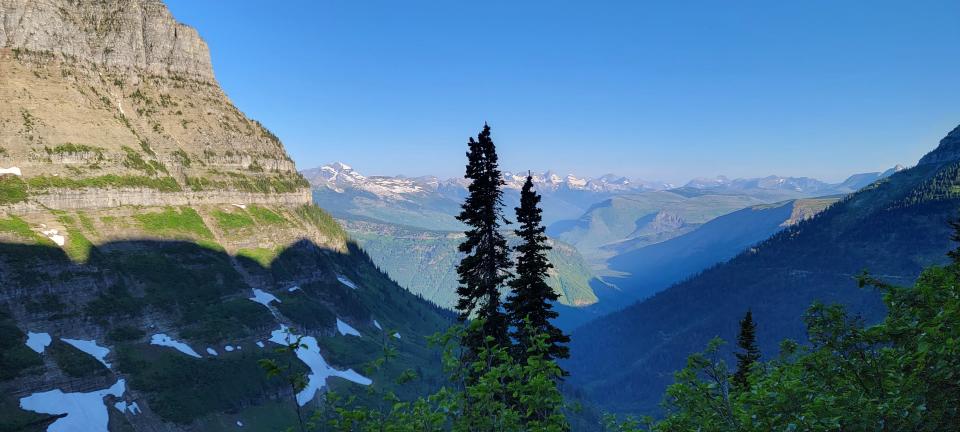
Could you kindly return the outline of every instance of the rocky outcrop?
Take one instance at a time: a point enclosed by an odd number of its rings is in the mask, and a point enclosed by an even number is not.
[[[954,129],[945,137],[941,140],[937,148],[920,159],[917,165],[932,164],[938,164],[953,161],[960,159],[960,125]]]
[[[0,211],[11,213],[27,213],[49,209],[56,210],[85,210],[111,208],[123,206],[187,206],[216,204],[237,205],[260,204],[271,205],[295,206],[312,203],[312,199],[308,190],[289,193],[278,193],[268,194],[238,191],[206,191],[164,192],[152,189],[84,189],[82,190],[52,190],[44,194],[32,195],[29,201],[8,206],[0,206]]]
[[[89,0],[67,1],[41,0],[0,0],[0,47],[55,53],[69,59],[114,68],[135,70],[162,76],[177,75],[208,82],[215,81],[208,48],[193,28],[176,22],[167,8],[160,0]]]

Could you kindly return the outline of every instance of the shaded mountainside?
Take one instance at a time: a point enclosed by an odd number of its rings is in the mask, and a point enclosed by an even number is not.
[[[13,431],[30,422],[50,423],[55,417],[17,408],[19,400],[54,388],[72,394],[102,389],[124,380],[125,390],[98,404],[101,411],[110,415],[110,429],[216,430],[234,428],[237,420],[256,430],[274,430],[296,422],[289,389],[278,379],[268,379],[256,362],[265,357],[291,362],[295,369],[314,373],[310,383],[355,392],[365,384],[393,388],[391,378],[409,367],[419,371],[424,379],[394,390],[412,396],[440,383],[438,357],[422,338],[449,324],[449,316],[434,306],[409,294],[378,271],[359,248],[344,242],[345,234],[316,208],[228,208],[137,209],[120,208],[93,212],[57,212],[0,217],[0,299],[7,322],[0,345],[19,349],[14,356],[4,353],[0,428]],[[273,353],[275,335],[285,327],[314,338],[325,365],[305,363]],[[58,344],[69,339],[88,341],[108,350],[100,366],[86,354],[49,347],[41,353],[26,349],[27,333],[45,335]],[[390,340],[401,350],[398,359],[376,375],[363,372],[365,364],[379,357],[383,340]],[[62,249],[32,226],[58,226],[67,236]],[[271,236],[277,248],[237,248],[248,243],[263,244]],[[139,412],[114,409],[115,402],[137,403]],[[185,344],[182,350],[156,343],[159,337]],[[315,404],[313,392],[302,395],[307,405]],[[357,332],[356,336],[343,332],[342,322]],[[400,338],[391,338],[386,330],[399,332]]]
[[[441,382],[438,353],[426,347],[424,338],[450,325],[450,314],[406,291],[377,269],[330,215],[313,205],[308,185],[275,135],[237,109],[215,82],[206,45],[193,29],[176,22],[160,0],[48,1],[0,0],[0,209],[0,431],[61,429],[91,431],[164,430],[276,430],[295,424],[294,395],[280,378],[268,379],[257,361],[268,358],[310,375],[308,387],[295,396],[309,411],[318,404],[324,388],[339,389],[368,402],[367,386],[390,389],[407,398],[419,395]],[[273,352],[286,339],[285,330],[304,336],[308,346],[286,356]],[[381,356],[386,343],[397,346],[398,355],[384,370],[367,372],[365,365]],[[421,377],[399,388],[392,379],[409,367]]]
[[[779,341],[788,338],[802,341],[805,337],[802,315],[811,302],[842,303],[868,321],[876,321],[885,313],[877,292],[858,289],[853,277],[865,268],[884,280],[901,284],[911,283],[925,266],[943,262],[950,246],[948,220],[955,219],[960,203],[960,163],[950,157],[925,157],[917,167],[898,172],[844,198],[817,216],[785,230],[736,257],[626,309],[583,326],[573,335],[572,358],[568,363],[574,384],[582,385],[589,395],[607,408],[619,411],[653,413],[673,372],[684,366],[686,356],[703,348],[711,337],[720,336],[731,342],[736,337],[737,321],[750,309],[758,326],[757,339],[766,359],[776,354]],[[931,155],[947,155],[960,134],[954,130]]]
[[[367,182],[363,188],[354,188],[345,180],[338,183],[339,191],[321,184],[313,188],[314,199],[319,205],[328,210],[341,222],[349,234],[369,253],[376,264],[402,286],[414,293],[445,307],[451,307],[455,304],[457,281],[456,266],[461,256],[457,248],[463,237],[464,225],[455,219],[462,201],[455,192],[428,191],[429,187],[421,183],[407,183],[392,179],[373,184]],[[555,239],[549,255],[556,268],[551,273],[549,283],[559,294],[561,304],[576,306],[588,305],[598,301],[591,286],[593,273],[576,248]],[[507,240],[515,241],[510,230]],[[355,172],[341,169],[338,174]],[[390,192],[383,192],[390,185]],[[371,189],[381,191],[377,195]],[[513,199],[508,195],[505,200]]]
[[[615,256],[608,261],[610,269],[624,276],[618,277],[607,277],[607,281],[627,292],[633,300],[642,299],[651,295],[666,287],[713,265],[728,260],[749,247],[767,238],[786,227],[811,217],[840,199],[840,197],[815,199],[803,199],[750,207],[720,216],[705,223],[693,231],[662,242],[650,245]]]
[[[614,255],[662,241],[693,230],[699,225],[721,215],[753,205],[765,202],[745,195],[701,195],[688,197],[669,191],[656,191],[635,194],[619,195],[595,204],[578,219],[558,222],[547,227],[549,235],[576,246],[591,263],[599,264]],[[603,248],[614,243],[621,243],[620,247]]]
[[[463,232],[434,231],[374,222],[341,220],[343,226],[364,250],[369,253],[374,263],[400,284],[415,294],[450,309],[455,306],[457,298],[456,289],[459,284],[456,267],[462,257],[457,247],[463,240]],[[577,251],[572,246],[550,239],[551,250],[547,254],[550,261],[555,267],[548,272],[548,283],[560,295],[559,304],[579,307],[595,303],[598,299],[591,288],[592,273]],[[511,233],[506,237],[512,245],[520,240]]]

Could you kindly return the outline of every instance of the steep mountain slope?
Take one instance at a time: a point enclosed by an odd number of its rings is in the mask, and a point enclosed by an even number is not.
[[[307,409],[317,404],[322,387],[363,395],[368,385],[412,395],[438,384],[437,357],[422,338],[448,325],[449,315],[405,291],[380,272],[330,216],[312,204],[307,181],[299,175],[279,140],[234,107],[214,80],[206,46],[193,29],[176,23],[161,1],[152,0],[58,1],[0,0],[0,147],[0,371],[0,430],[236,430],[240,425],[256,430],[278,430],[295,423],[294,398]],[[268,379],[256,362],[269,358],[309,374],[308,387],[295,395],[281,379]],[[364,366],[381,355],[384,342],[398,346],[399,356],[382,372],[365,372]],[[308,344],[293,355],[273,352],[285,341],[287,329]],[[397,389],[389,378],[410,367],[423,377]]]
[[[466,190],[461,182],[454,180],[441,181],[433,177],[408,178],[400,177],[365,176],[345,164],[336,163],[303,172],[314,186],[313,192],[316,202],[328,210],[342,223],[349,234],[369,253],[376,264],[408,290],[444,307],[451,307],[455,304],[457,283],[456,266],[461,254],[457,251],[465,226],[456,220]],[[562,242],[553,241],[554,248],[548,255],[556,267],[551,275],[550,284],[559,293],[561,305],[580,306],[595,303],[597,299],[591,287],[593,273],[575,248]],[[565,180],[545,175],[539,177],[541,184],[554,197],[597,196],[596,192],[585,189],[591,182],[570,177]],[[508,204],[520,198],[511,185],[520,181],[514,175],[506,174],[511,181],[506,187]],[[572,206],[569,202],[554,203],[552,208]]]
[[[600,265],[612,255],[627,251],[604,249],[609,244],[630,241],[631,248],[637,248],[662,241],[693,230],[699,225],[720,215],[765,202],[745,195],[700,195],[689,197],[669,191],[655,191],[615,196],[594,205],[578,219],[555,223],[549,226],[548,234],[577,247],[591,263]]]
[[[791,227],[730,260],[624,310],[581,327],[573,336],[572,359],[567,365],[572,372],[572,381],[585,387],[587,393],[612,410],[652,413],[674,371],[683,367],[686,355],[701,350],[710,338],[717,336],[733,341],[739,317],[751,309],[758,328],[757,339],[766,358],[775,355],[778,343],[785,338],[804,340],[802,314],[813,301],[844,303],[869,321],[879,319],[885,312],[875,291],[857,289],[852,277],[864,269],[893,283],[910,283],[924,266],[944,261],[943,253],[950,248],[948,220],[955,218],[960,201],[960,166],[955,149],[960,147],[960,128],[956,128],[915,167],[901,171],[848,196],[814,218]]]
[[[840,199],[839,197],[792,200],[773,204],[753,206],[720,216],[705,223],[693,231],[662,242],[631,250],[613,257],[608,262],[609,267],[622,276],[605,279],[628,293],[633,301],[645,298],[672,284],[720,262],[724,262],[744,250],[783,229],[813,216]]]
[[[459,284],[456,269],[461,257],[458,247],[463,238],[462,232],[424,230],[396,225],[362,221],[342,220],[343,226],[364,250],[369,254],[376,265],[387,272],[392,278],[415,294],[447,308],[454,308],[457,299],[456,288]],[[548,252],[548,257],[554,268],[550,270],[548,282],[560,296],[559,303],[563,305],[582,307],[595,303],[597,298],[591,287],[592,272],[574,247],[551,239],[550,244],[553,249]],[[511,233],[506,237],[512,245],[519,240]]]

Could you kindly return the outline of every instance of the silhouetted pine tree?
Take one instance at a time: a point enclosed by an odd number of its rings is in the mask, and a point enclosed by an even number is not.
[[[960,242],[960,218],[948,222],[953,229],[954,230],[951,236],[951,240],[955,242]],[[956,248],[948,252],[947,255],[955,263],[960,263],[960,246],[957,246]]]
[[[534,189],[532,178],[529,174],[521,192],[520,207],[516,208],[517,223],[521,226],[515,232],[521,239],[520,245],[516,247],[516,274],[509,284],[513,290],[505,306],[509,316],[515,342],[514,357],[522,364],[526,363],[527,351],[535,334],[547,334],[548,351],[545,360],[569,357],[569,350],[566,345],[571,339],[549,321],[559,315],[552,308],[551,302],[558,300],[558,296],[546,282],[548,270],[553,267],[546,257],[546,252],[551,249],[546,243],[547,239],[539,205],[541,197]]]
[[[735,387],[740,390],[747,390],[749,387],[748,376],[752,365],[759,360],[761,355],[759,349],[756,345],[755,333],[756,329],[752,316],[752,312],[748,310],[745,316],[740,322],[740,327],[737,346],[743,351],[735,354],[737,361],[737,369],[734,375],[733,380]]]
[[[490,135],[490,127],[486,124],[476,140],[470,138],[465,178],[471,180],[468,190],[468,195],[457,218],[468,226],[465,239],[459,246],[459,251],[465,254],[457,268],[460,285],[457,290],[459,297],[457,308],[462,322],[470,318],[484,319],[484,323],[478,334],[468,335],[464,340],[464,346],[475,349],[483,345],[485,337],[493,337],[495,346],[507,347],[509,342],[507,317],[501,307],[500,289],[509,277],[511,264],[507,242],[500,230],[501,224],[510,224],[502,215],[502,179],[495,147]]]

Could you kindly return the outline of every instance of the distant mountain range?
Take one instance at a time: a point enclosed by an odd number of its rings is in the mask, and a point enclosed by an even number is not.
[[[595,178],[555,174],[550,171],[533,175],[535,185],[543,196],[544,217],[555,248],[550,257],[556,268],[550,282],[561,296],[561,325],[568,329],[656,293],[669,285],[724,260],[792,223],[808,218],[844,194],[903,169],[898,167],[886,171],[852,175],[842,183],[832,184],[805,177],[769,177],[753,179],[695,179],[681,187],[656,182],[638,181],[611,174]],[[467,190],[464,179],[441,179],[437,177],[366,176],[346,164],[338,162],[302,172],[312,185],[315,201],[336,216],[355,240],[370,254],[375,263],[406,288],[442,305],[451,306],[455,300],[456,275],[453,269],[459,257],[456,246],[465,227],[455,219]],[[504,172],[506,213],[509,218],[526,175]],[[809,199],[822,194],[831,198]]]
[[[957,217],[960,200],[960,128],[956,128],[913,169],[897,169],[873,176],[854,176],[848,181],[851,188],[873,181],[831,205],[823,202],[742,210],[710,221],[691,233],[610,259],[610,266],[642,280],[636,283],[664,284],[656,278],[676,277],[681,267],[696,264],[705,270],[621,311],[594,320],[573,332],[572,357],[566,365],[571,372],[571,381],[608,410],[620,412],[653,413],[675,371],[683,368],[687,355],[702,350],[714,335],[734,342],[740,317],[749,309],[758,325],[757,338],[765,359],[775,358],[782,339],[805,340],[803,313],[815,301],[846,304],[853,314],[869,322],[879,320],[886,312],[875,290],[858,289],[853,277],[865,269],[894,284],[910,285],[925,266],[945,261],[944,253],[950,248],[950,229],[946,222]],[[805,207],[808,214],[830,205],[808,220],[795,221],[798,208]],[[721,243],[733,247],[704,252],[703,243]],[[710,265],[718,253],[730,256],[734,258],[720,265]],[[778,222],[789,215],[793,225],[781,231]],[[758,235],[773,232],[771,238],[749,246]],[[709,187],[730,190],[738,186],[731,183]]]

